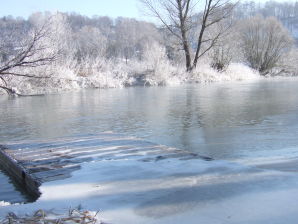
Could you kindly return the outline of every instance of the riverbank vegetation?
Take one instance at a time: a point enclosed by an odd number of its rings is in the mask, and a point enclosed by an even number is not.
[[[228,1],[216,0],[206,1],[206,5],[197,6],[193,0],[170,1],[172,0],[161,1],[162,5],[156,5],[150,0],[141,1],[151,14],[157,18],[156,23],[152,23],[129,18],[115,18],[95,16],[91,18],[74,13],[58,13],[39,12],[32,14],[28,19],[8,17],[0,18],[0,89],[10,94],[33,94],[85,88],[99,88],[118,87],[138,85],[169,85],[190,82],[204,82],[257,79],[263,76],[274,76],[279,75],[296,76],[298,68],[298,56],[296,47],[296,41],[298,30],[298,3],[279,3],[271,1],[261,5],[253,2],[241,2],[235,5]]]
[[[56,214],[52,212],[40,209],[40,210],[36,211],[33,215],[27,215],[23,217],[18,216],[12,212],[9,213],[5,219],[1,220],[0,220],[2,224],[10,224],[14,223],[27,224],[40,224],[51,223],[60,224],[79,223],[90,224],[94,224],[101,223],[97,216],[98,213],[96,213],[88,211],[83,211],[75,209],[71,209],[67,214]]]

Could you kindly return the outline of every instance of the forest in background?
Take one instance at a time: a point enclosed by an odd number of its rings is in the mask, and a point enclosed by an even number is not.
[[[298,3],[281,3],[270,1],[263,4],[252,2],[240,2],[233,6],[228,15],[217,20],[216,16],[210,19],[210,26],[204,28],[204,36],[200,46],[202,54],[199,54],[197,65],[189,68],[185,67],[185,48],[173,34],[178,30],[174,25],[175,21],[168,27],[166,23],[152,23],[131,18],[113,18],[97,16],[91,18],[75,13],[62,13],[36,12],[26,19],[7,16],[0,19],[0,88],[10,94],[33,94],[85,88],[103,88],[139,85],[168,85],[189,82],[204,82],[257,79],[263,76],[296,76],[298,69],[298,52],[296,48],[298,36]],[[189,17],[191,26],[186,30],[190,56],[195,55],[197,39],[202,30],[204,19],[204,13],[200,11]],[[217,14],[232,4],[226,2],[218,8]]]

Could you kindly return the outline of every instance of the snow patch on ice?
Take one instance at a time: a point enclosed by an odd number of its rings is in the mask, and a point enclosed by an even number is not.
[[[3,201],[0,201],[0,207],[8,206],[12,204],[11,203]]]

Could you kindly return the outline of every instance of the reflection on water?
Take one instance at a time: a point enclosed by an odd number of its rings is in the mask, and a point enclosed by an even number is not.
[[[26,194],[24,191],[18,184],[14,182],[8,177],[6,173],[2,172],[0,172],[0,209],[1,209],[1,201],[13,203],[27,202],[31,202],[35,200],[34,199]],[[0,163],[0,171],[1,171],[2,168]]]
[[[263,151],[269,154],[273,150],[279,150],[285,148],[298,148],[298,93],[298,80],[271,81],[267,80],[247,83],[225,83],[205,85],[190,85],[175,87],[163,87],[115,89],[103,90],[89,90],[73,93],[68,93],[35,97],[11,98],[0,96],[0,143],[12,142],[17,140],[38,139],[43,139],[76,135],[94,134],[104,131],[112,131],[141,137],[151,141],[188,150],[218,159],[232,159],[250,155],[258,151]]]
[[[262,149],[274,150],[279,148],[297,146],[298,119],[296,115],[298,111],[298,81],[265,81],[249,83],[234,83],[203,85],[192,85],[173,87],[131,88],[124,89],[94,90],[37,97],[30,97],[11,99],[3,95],[0,99],[0,114],[1,118],[0,125],[0,142],[3,143],[17,140],[42,139],[75,135],[93,134],[104,131],[112,131],[145,138],[151,141],[189,150],[204,155],[222,159],[241,157],[242,153],[252,152]]]

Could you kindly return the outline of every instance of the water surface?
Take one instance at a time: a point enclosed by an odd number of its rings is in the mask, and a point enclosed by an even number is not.
[[[298,93],[298,80],[293,79],[289,80],[267,80],[251,82],[220,83],[210,84],[189,85],[173,87],[152,87],[146,88],[140,87],[120,89],[96,90],[86,90],[72,93],[54,94],[45,96],[12,98],[5,96],[0,96],[0,144],[23,140],[45,140],[51,138],[79,135],[95,134],[104,131],[112,131],[144,138],[153,142],[184,149],[217,159],[225,159],[229,160],[252,157],[256,155],[270,155],[286,151],[292,153],[298,153]],[[0,176],[0,184],[8,181]],[[0,201],[4,199],[0,191]]]

